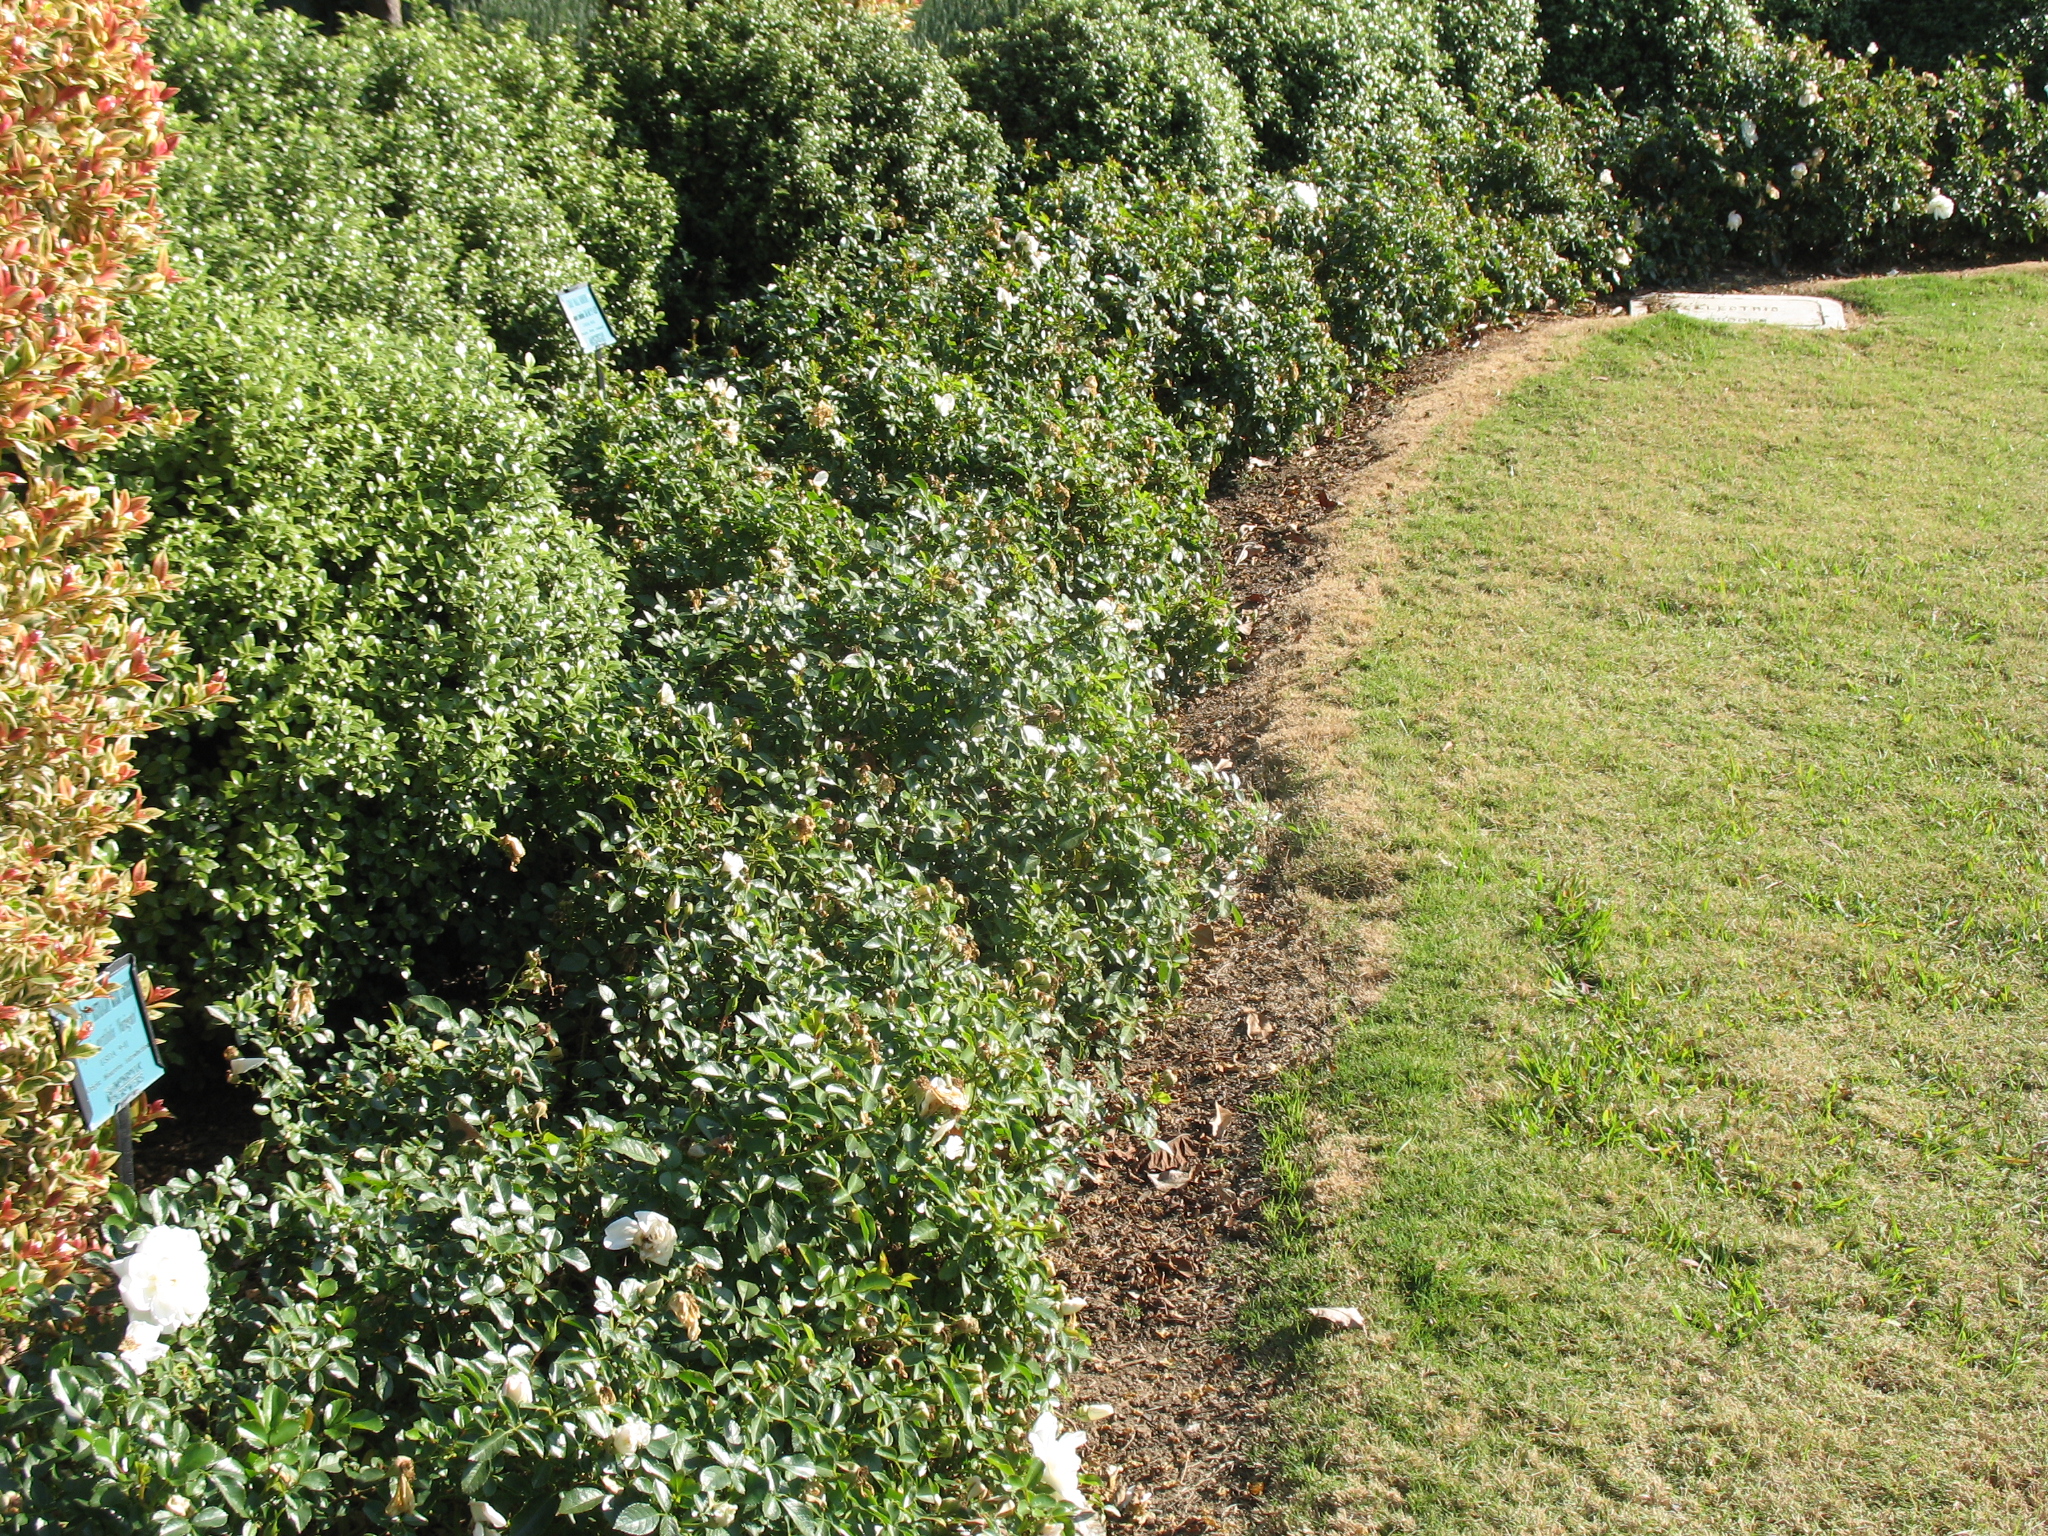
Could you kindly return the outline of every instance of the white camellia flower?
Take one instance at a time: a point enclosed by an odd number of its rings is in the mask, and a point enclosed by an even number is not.
[[[1303,181],[1296,181],[1291,183],[1288,190],[1293,199],[1303,208],[1312,211],[1318,208],[1320,199],[1319,189],[1313,184]]]
[[[130,1253],[108,1266],[120,1281],[120,1297],[130,1316],[119,1354],[138,1372],[168,1354],[168,1347],[160,1342],[160,1334],[194,1324],[207,1310],[210,1298],[210,1276],[204,1248],[197,1232],[174,1226],[154,1226],[143,1230]]]
[[[678,1232],[668,1217],[654,1211],[639,1211],[630,1216],[621,1216],[605,1228],[604,1245],[609,1250],[633,1249],[644,1259],[659,1266],[667,1266],[672,1260],[678,1241]]]
[[[1030,1451],[1041,1462],[1043,1483],[1060,1500],[1078,1509],[1086,1510],[1089,1506],[1079,1484],[1081,1466],[1080,1449],[1088,1441],[1085,1432],[1076,1429],[1062,1434],[1056,1416],[1048,1409],[1039,1416],[1028,1436]]]
[[[1739,230],[1743,223],[1743,217],[1741,213],[1736,211],[1730,211],[1726,217],[1726,228],[1731,232]]]
[[[489,1536],[493,1532],[505,1529],[508,1524],[507,1518],[486,1502],[479,1500],[471,1500],[469,1506],[472,1522],[472,1536]]]
[[[1798,100],[1798,105],[1802,108],[1810,108],[1819,104],[1822,98],[1821,93],[1816,82],[1809,80],[1803,84]]]
[[[1944,221],[1952,217],[1955,211],[1954,200],[1936,189],[1928,199],[1925,206],[1925,212],[1937,221]]]
[[[1744,146],[1748,148],[1753,148],[1757,142],[1758,131],[1753,121],[1749,117],[1745,116],[1740,118],[1738,123],[1739,135]]]
[[[514,1371],[507,1376],[502,1390],[504,1398],[513,1405],[520,1408],[531,1407],[536,1397],[531,1377],[523,1371]]]
[[[652,1437],[652,1427],[644,1420],[635,1418],[625,1420],[611,1430],[609,1438],[615,1454],[622,1459],[638,1454],[646,1448]]]
[[[950,417],[956,405],[956,396],[950,393],[944,393],[933,396],[932,401],[934,408],[941,417]]]

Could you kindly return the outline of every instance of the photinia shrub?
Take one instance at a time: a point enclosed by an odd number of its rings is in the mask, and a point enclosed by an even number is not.
[[[219,694],[219,681],[171,686],[158,670],[180,654],[175,636],[146,629],[140,613],[174,586],[165,562],[130,567],[122,552],[149,516],[144,499],[66,483],[74,462],[129,437],[170,431],[182,418],[137,402],[130,391],[149,366],[121,330],[129,304],[171,281],[152,201],[157,171],[172,147],[138,5],[29,0],[0,14],[0,168],[0,446],[12,461],[0,469],[0,771],[8,792],[0,839],[0,1316],[15,1316],[41,1278],[61,1278],[92,1245],[112,1157],[78,1122],[69,1091],[76,1058],[88,1049],[61,1007],[91,994],[117,919],[149,884],[142,865],[112,857],[112,837],[151,819],[134,782],[132,739]]]

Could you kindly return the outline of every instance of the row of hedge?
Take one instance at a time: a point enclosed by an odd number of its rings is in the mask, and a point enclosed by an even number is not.
[[[156,43],[183,117],[162,193],[186,281],[133,317],[163,399],[193,425],[80,470],[156,502],[147,548],[187,575],[165,612],[234,696],[141,752],[154,880],[124,936],[186,999],[171,1045],[189,1063],[231,1055],[268,1128],[241,1156],[123,1203],[108,1229],[118,1247],[149,1225],[198,1233],[213,1291],[159,1359],[115,1350],[121,1317],[95,1273],[8,1295],[0,1530],[877,1531],[1070,1522],[1024,1437],[1083,1342],[1045,1258],[1078,1149],[1112,1115],[1146,1125],[1115,1064],[1179,971],[1190,925],[1228,911],[1257,819],[1232,778],[1176,752],[1161,709],[1225,676],[1236,644],[1202,497],[1214,478],[1327,430],[1358,380],[1486,321],[1728,258],[1838,259],[2038,238],[2042,112],[2010,73],[1971,65],[1930,81],[1761,32],[1742,11],[1656,18],[1685,89],[1548,91],[1535,8],[1522,0],[1421,4],[931,0],[917,19],[814,0],[646,0],[551,42],[469,20],[320,31],[292,14],[221,1],[159,18]],[[603,366],[573,350],[553,294],[589,279],[623,339]]]

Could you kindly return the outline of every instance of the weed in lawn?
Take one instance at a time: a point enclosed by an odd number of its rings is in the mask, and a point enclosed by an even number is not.
[[[2048,621],[2048,280],[2004,273],[1857,285],[1868,325],[1823,337],[1658,318],[1592,336],[1573,362],[1518,389],[1438,461],[1379,570],[1380,624],[1352,668],[1357,731],[1343,751],[1347,812],[1310,837],[1304,861],[1396,870],[1403,951],[1392,989],[1351,1022],[1326,1072],[1302,1075],[1269,1125],[1271,1167],[1307,1170],[1312,1133],[1375,1150],[1356,1208],[1317,1210],[1292,1193],[1286,1250],[1247,1320],[1280,1338],[1290,1307],[1334,1297],[1361,1307],[1387,1348],[1342,1338],[1306,1346],[1288,1461],[1301,1527],[1440,1533],[2012,1533],[2048,1526],[2048,1425],[2039,1413],[2048,1253],[2048,940]]]

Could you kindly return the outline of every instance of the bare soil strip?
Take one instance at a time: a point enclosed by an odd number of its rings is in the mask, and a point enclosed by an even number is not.
[[[1114,1414],[1091,1430],[1087,1466],[1109,1480],[1114,1523],[1178,1536],[1255,1530],[1268,1476],[1256,1459],[1269,1403],[1287,1388],[1284,1359],[1262,1359],[1232,1345],[1237,1313],[1256,1268],[1265,1185],[1254,1104],[1289,1064],[1320,1055],[1339,1006],[1367,1002],[1384,982],[1388,909],[1337,943],[1324,920],[1329,898],[1390,894],[1384,871],[1295,867],[1284,832],[1273,835],[1266,867],[1246,893],[1247,926],[1210,935],[1178,1007],[1134,1054],[1127,1079],[1171,1096],[1158,1124],[1174,1155],[1158,1158],[1137,1137],[1113,1132],[1092,1164],[1093,1183],[1065,1204],[1069,1235],[1054,1258],[1068,1291],[1092,1301],[1084,1316],[1095,1354],[1070,1385],[1070,1404],[1106,1403]],[[1371,635],[1396,510],[1432,459],[1511,388],[1595,328],[1626,322],[1604,316],[1540,319],[1416,361],[1388,395],[1364,401],[1335,439],[1250,476],[1214,506],[1226,571],[1246,627],[1251,663],[1230,685],[1190,701],[1176,722],[1189,756],[1228,762],[1291,821],[1325,817],[1368,832],[1374,825],[1370,786],[1344,782],[1336,770],[1350,715],[1342,682],[1345,665]]]

